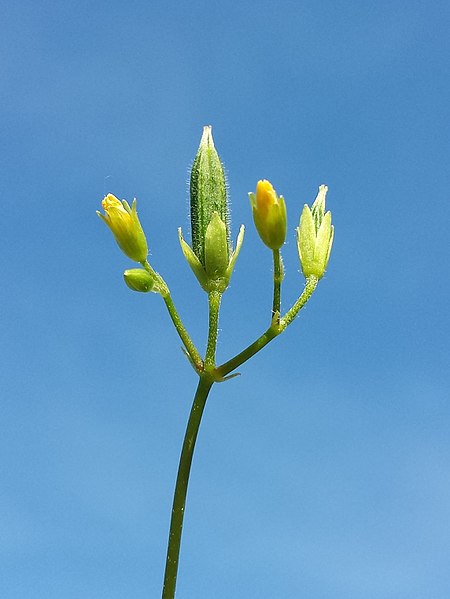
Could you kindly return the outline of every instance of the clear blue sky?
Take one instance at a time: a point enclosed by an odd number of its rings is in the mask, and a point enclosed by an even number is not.
[[[0,4],[0,192],[2,197],[0,351],[0,594],[3,599],[144,599],[160,597],[171,502],[179,451],[196,380],[182,353],[159,296],[131,293],[122,282],[122,271],[131,266],[95,213],[106,191],[131,200],[136,197],[151,249],[152,265],[166,277],[176,303],[197,345],[205,347],[206,299],[181,256],[176,227],[188,230],[187,178],[204,124],[212,124],[216,145],[228,170],[234,238],[241,223],[247,226],[246,238],[222,311],[218,358],[225,360],[255,338],[267,326],[271,301],[271,257],[254,232],[247,194],[261,177],[269,179],[288,202],[289,236],[284,251],[286,274],[282,300],[287,308],[302,288],[293,233],[303,204],[314,199],[318,185],[325,182],[337,233],[329,269],[309,305],[287,332],[241,369],[242,376],[213,389],[200,433],[189,493],[177,599],[447,599],[450,594],[450,545],[449,204],[450,6],[445,1],[332,1],[154,2],[19,1]]]

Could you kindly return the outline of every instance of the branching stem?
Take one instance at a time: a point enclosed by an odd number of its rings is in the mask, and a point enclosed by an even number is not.
[[[286,329],[313,294],[318,282],[317,277],[309,277],[306,282],[303,292],[291,308],[283,317],[279,319],[279,307],[280,293],[274,282],[274,313],[270,327],[257,339],[245,349],[230,360],[218,367],[215,364],[221,293],[215,291],[208,293],[209,305],[209,327],[207,347],[203,371],[199,371],[199,380],[187,426],[181,453],[174,495],[171,519],[162,599],[174,599],[176,586],[182,531],[189,477],[196,440],[208,395],[214,382],[222,379],[245,362]],[[173,305],[166,285],[167,291],[162,294],[177,330],[191,357],[197,355],[199,363],[203,363],[185,330]],[[274,266],[278,262],[279,269],[274,268],[274,281],[278,279],[281,285],[282,275],[281,255],[276,258],[274,251]],[[157,284],[165,285],[161,277]],[[160,276],[152,271],[153,276]]]
[[[299,312],[311,297],[318,284],[318,278],[311,276],[306,281],[304,289],[301,295],[288,312],[280,319],[279,324],[274,323],[257,339],[244,350],[228,361],[216,368],[217,375],[224,377],[244,363],[259,351],[273,339],[284,331],[287,327],[295,318]]]

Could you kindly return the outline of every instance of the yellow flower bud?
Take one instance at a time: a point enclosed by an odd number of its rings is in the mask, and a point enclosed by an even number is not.
[[[148,252],[148,248],[146,238],[139,220],[136,209],[136,200],[134,200],[131,207],[125,200],[121,201],[112,194],[108,194],[102,201],[102,206],[105,212],[104,215],[97,211],[98,216],[106,223],[111,230],[117,243],[123,252],[131,259],[137,262],[142,262],[146,260]]]
[[[272,250],[279,250],[285,242],[287,225],[287,218],[285,202],[283,196],[278,196],[270,182],[266,180],[261,180],[257,182],[256,193],[249,193],[250,202],[252,207],[254,222],[259,235],[263,242]]]

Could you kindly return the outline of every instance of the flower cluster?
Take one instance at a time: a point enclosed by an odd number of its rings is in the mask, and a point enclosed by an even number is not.
[[[210,125],[205,128],[191,172],[190,205],[192,248],[183,238],[180,227],[179,239],[184,256],[204,290],[208,292],[215,290],[223,293],[228,285],[244,238],[244,226],[240,228],[235,250],[231,244],[228,197],[224,168],[215,148]],[[328,263],[333,242],[334,228],[331,223],[331,213],[324,211],[328,187],[321,185],[317,196],[311,207],[305,204],[296,230],[298,253],[303,274],[307,278],[311,277],[322,278]],[[121,201],[111,193],[101,201],[105,214],[97,213],[112,231],[117,243],[126,256],[138,263],[146,264],[148,252],[147,241],[136,211],[136,199],[131,206],[125,200]],[[256,192],[249,195],[255,227],[263,243],[273,251],[278,251],[285,244],[287,227],[287,212],[284,197],[278,195],[269,180],[259,180],[256,186]],[[124,280],[131,289],[146,292],[152,290],[155,280],[151,273],[138,269],[125,271]]]

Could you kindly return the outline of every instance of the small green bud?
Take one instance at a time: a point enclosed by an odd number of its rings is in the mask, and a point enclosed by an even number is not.
[[[229,212],[226,180],[223,166],[215,148],[210,126],[205,126],[203,132],[198,151],[193,163],[190,180],[190,209],[192,244],[192,249],[202,265],[206,267],[205,256],[205,246],[207,230],[214,213],[216,212],[225,225],[227,243],[230,247]]]
[[[123,276],[126,284],[131,290],[144,293],[152,291],[154,287],[155,283],[154,279],[147,271],[142,269],[137,268],[135,269],[130,269],[125,271]]]
[[[272,250],[277,250],[281,248],[285,241],[286,236],[287,222],[286,208],[283,196],[278,196],[270,182],[266,180],[261,180],[257,182],[256,193],[249,193],[250,202],[252,207],[254,222],[259,235],[263,242]]]
[[[229,210],[227,196],[227,188],[223,166],[215,149],[210,126],[205,126],[197,154],[192,167],[190,185],[191,215],[192,249],[183,238],[181,228],[179,230],[179,239],[183,254],[203,289],[208,293],[215,291],[222,293],[226,290],[242,244],[244,235],[244,227],[241,226],[234,252],[230,241],[229,218]]]
[[[331,223],[331,212],[325,212],[326,194],[328,190],[327,186],[321,185],[317,196],[311,208],[305,204],[300,219],[299,227],[296,229],[297,235],[297,244],[299,256],[303,273],[305,277],[314,276],[320,279],[324,275],[330,256],[334,235],[334,228]]]
[[[125,200],[121,201],[112,194],[108,194],[102,201],[102,206],[105,211],[104,215],[97,211],[98,216],[104,221],[111,230],[120,249],[124,252],[127,257],[136,262],[142,262],[147,259],[148,249],[146,238],[138,217],[136,207],[136,200],[134,200],[131,207]]]

